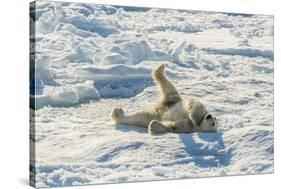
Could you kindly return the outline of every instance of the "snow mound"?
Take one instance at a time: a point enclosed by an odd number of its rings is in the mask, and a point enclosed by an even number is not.
[[[56,31],[68,31],[72,33],[77,36],[79,36],[85,38],[92,37],[96,37],[95,33],[77,28],[74,25],[66,23],[64,24],[60,24],[56,27]]]
[[[125,57],[120,54],[116,53],[109,53],[111,54],[106,54],[102,59],[102,61],[101,59],[102,64],[106,65],[117,64],[125,64],[129,65],[132,64],[131,60]]]
[[[114,66],[102,66],[104,67],[86,66],[82,67],[76,70],[76,77],[81,79],[91,79],[95,80],[94,86],[101,96],[103,98],[116,97],[120,97],[122,98],[127,97],[131,97],[143,91],[147,87],[153,85],[153,82],[151,78],[150,70],[141,67],[137,67],[120,65]]]
[[[85,65],[75,69],[73,74],[75,79],[79,81],[84,81],[77,84],[68,84],[64,86],[59,86],[55,85],[50,87],[46,87],[41,93],[34,96],[36,102],[34,106],[38,109],[49,105],[55,107],[67,107],[75,105],[82,103],[89,102],[89,100],[93,100],[103,98],[110,98],[114,97],[123,98],[131,97],[142,92],[146,87],[153,85],[153,82],[151,76],[151,70],[147,69],[146,68],[120,65],[112,66],[101,66],[103,67]]]
[[[50,58],[50,57],[44,55],[37,52],[36,55],[32,55],[31,58],[31,67],[30,86],[31,90],[30,90],[32,95],[39,94],[39,95],[43,93],[42,92],[44,88],[45,85],[54,85],[55,83],[54,79],[54,75],[53,71],[49,68]]]
[[[152,49],[151,49],[149,45],[145,40],[127,41],[121,41],[121,42],[117,39],[113,45],[109,47],[109,51],[104,51],[95,55],[94,56],[94,62],[99,63],[104,65],[119,64],[124,64],[128,65],[137,64],[145,60],[150,59],[153,55]]]
[[[72,17],[68,17],[64,18],[64,22],[67,23],[74,25],[75,27],[79,29],[96,33],[98,33],[100,36],[105,37],[109,36],[110,34],[119,33],[118,31],[113,25],[110,21],[101,19],[97,19],[93,17],[92,18],[90,17],[70,16]]]
[[[62,6],[55,6],[52,8],[50,7],[46,9],[43,9],[47,11],[42,13],[42,8],[39,7],[37,12],[39,12],[38,19],[36,23],[36,28],[39,32],[43,34],[47,34],[55,31],[56,26],[62,23],[72,24],[71,30],[77,31],[76,28],[81,30],[87,31],[96,33],[103,37],[109,36],[110,34],[119,33],[118,31],[110,21],[99,18],[99,19],[95,18],[92,14],[95,10],[89,10],[88,11],[89,7],[71,7],[70,10]],[[101,10],[104,8],[109,14],[114,12],[114,8],[110,8],[110,6],[99,7],[101,8],[96,7],[96,11]],[[81,15],[70,14],[70,12],[74,10],[72,9],[80,11]]]
[[[119,46],[121,55],[122,53],[126,54],[127,53],[128,58],[130,58],[133,63],[136,64],[152,56],[152,51],[147,42],[143,40],[139,41],[127,42],[121,43]],[[116,48],[112,48],[111,51],[115,51],[118,52],[119,50],[115,47]]]
[[[245,56],[252,57],[256,57],[260,56],[268,58],[273,59],[273,51],[271,50],[266,50],[252,49],[248,48],[238,49],[226,49],[228,48],[223,49],[219,49],[205,48],[206,49],[202,49],[211,53],[219,54],[234,55]]]
[[[55,92],[49,91],[51,92],[46,92],[47,94],[40,95],[36,95],[35,98],[35,107],[36,109],[41,108],[48,105],[55,107],[62,107],[60,106],[66,107],[79,104],[80,103],[86,102],[92,99],[99,99],[100,97],[99,93],[98,92],[94,87],[94,85],[92,81],[86,81],[85,83],[81,83],[79,84],[73,85],[70,87],[60,87],[54,88]]]

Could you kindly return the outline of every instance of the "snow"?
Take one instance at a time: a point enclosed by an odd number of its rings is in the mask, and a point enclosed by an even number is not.
[[[100,94],[96,90],[94,87],[94,82],[89,80],[85,82],[73,85],[71,85],[71,87],[67,86],[63,87],[57,87],[55,91],[52,90],[54,89],[45,89],[48,90],[47,94],[42,95],[38,95],[35,97],[36,101],[36,108],[41,108],[47,105],[56,106],[68,106],[75,105],[81,103],[86,102],[91,99],[96,99],[100,98]]]
[[[38,1],[35,10],[31,10],[31,23],[35,23],[36,35],[30,39],[36,51],[31,53],[36,74],[31,76],[31,97],[34,101],[31,120],[35,121],[35,128],[31,128],[31,144],[35,146],[36,159],[32,159],[30,167],[32,178],[37,187],[64,186],[88,184],[124,182],[204,177],[266,173],[273,173],[273,63],[274,59],[273,44],[273,17],[266,15],[250,15],[194,11],[140,8],[87,4]],[[114,125],[110,117],[111,108],[121,107],[128,113],[149,108],[158,97],[159,91],[151,77],[151,71],[161,64],[166,64],[166,74],[172,81],[184,99],[194,97],[205,103],[210,111],[218,117],[220,127],[218,133],[167,134],[152,136],[147,133],[147,129],[134,126]]]

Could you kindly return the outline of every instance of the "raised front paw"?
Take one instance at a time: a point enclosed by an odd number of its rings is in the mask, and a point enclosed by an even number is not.
[[[163,133],[168,131],[168,128],[161,123],[161,122],[156,120],[152,120],[149,125],[148,128],[148,130],[149,134],[153,134],[151,135],[156,134]]]
[[[117,123],[121,121],[120,120],[124,117],[124,112],[122,108],[114,108],[111,114],[112,119]]]

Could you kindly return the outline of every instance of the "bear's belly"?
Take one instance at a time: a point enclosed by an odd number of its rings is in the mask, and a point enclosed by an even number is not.
[[[177,121],[185,119],[189,119],[188,118],[186,111],[185,111],[183,103],[179,102],[181,103],[178,103],[168,109],[163,113],[162,120],[167,121]]]

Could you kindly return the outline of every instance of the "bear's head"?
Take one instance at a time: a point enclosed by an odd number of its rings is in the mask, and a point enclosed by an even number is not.
[[[217,118],[208,113],[209,114],[206,114],[202,120],[199,125],[200,129],[200,131],[205,132],[217,132],[218,130],[218,123]]]

